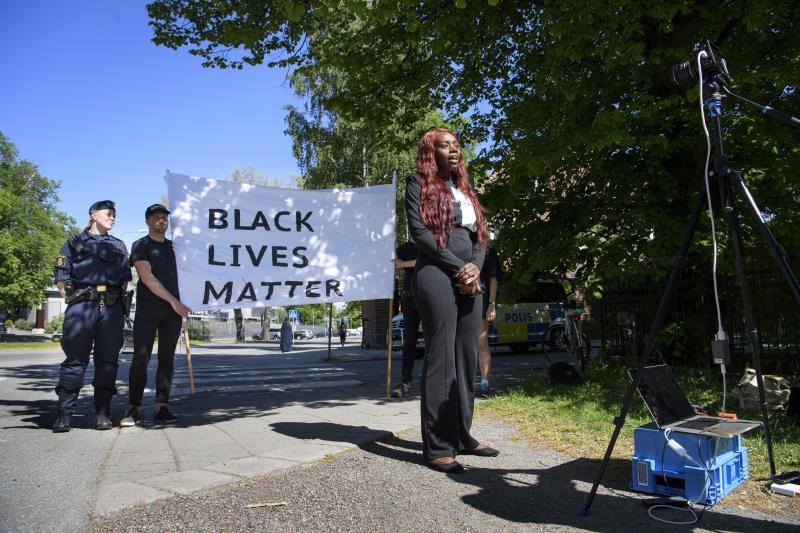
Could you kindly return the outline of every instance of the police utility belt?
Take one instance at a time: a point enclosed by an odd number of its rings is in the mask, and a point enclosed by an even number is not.
[[[97,285],[95,286],[86,286],[72,290],[65,300],[68,305],[84,301],[100,301],[108,305],[112,305],[122,298],[122,292],[120,288],[116,287],[109,287],[106,285]]]

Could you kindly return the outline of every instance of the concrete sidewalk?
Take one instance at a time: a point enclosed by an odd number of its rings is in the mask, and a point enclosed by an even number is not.
[[[419,401],[415,400],[387,402],[381,399],[381,389],[372,387],[371,393],[360,389],[357,398],[341,393],[317,402],[306,392],[292,392],[290,399],[283,395],[279,406],[266,397],[241,395],[182,402],[174,407],[180,414],[180,423],[173,427],[115,428],[113,441],[99,469],[96,497],[91,512],[95,514],[109,513],[125,507],[216,486],[286,468],[300,463],[313,462],[368,442],[417,426],[419,422]]]

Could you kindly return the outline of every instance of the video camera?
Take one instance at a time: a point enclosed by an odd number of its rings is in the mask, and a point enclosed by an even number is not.
[[[697,56],[702,52],[706,52],[701,58],[701,63],[704,80],[710,80],[715,77],[723,84],[730,84],[732,80],[730,76],[726,60],[719,50],[709,39],[704,42],[696,44],[693,49],[692,55],[690,59],[671,67],[670,72],[670,78],[677,87],[682,88],[687,88],[697,83],[699,76],[697,61]]]

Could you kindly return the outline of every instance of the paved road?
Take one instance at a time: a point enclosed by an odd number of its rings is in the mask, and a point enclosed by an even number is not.
[[[418,425],[418,397],[385,402],[386,352],[359,349],[357,339],[345,346],[332,348],[333,362],[327,361],[327,344],[313,340],[299,341],[291,354],[281,354],[274,343],[238,345],[210,345],[193,349],[193,363],[197,392],[190,394],[185,357],[177,356],[172,404],[181,421],[176,427],[117,428],[107,432],[94,432],[91,393],[92,365],[88,370],[73,432],[57,435],[49,432],[55,417],[54,385],[62,355],[59,351],[12,353],[0,351],[0,444],[5,453],[0,468],[0,531],[74,531],[86,529],[88,515],[108,513],[137,503],[155,501],[319,459]],[[506,380],[523,379],[529,371],[546,363],[540,355],[496,357],[495,371]],[[126,386],[130,352],[122,355],[113,410],[118,419],[127,405]],[[152,416],[153,360],[145,400],[146,416]],[[399,374],[399,357],[393,358],[395,377]]]

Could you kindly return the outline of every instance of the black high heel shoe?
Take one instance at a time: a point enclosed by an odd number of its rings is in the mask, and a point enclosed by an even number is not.
[[[454,461],[447,463],[438,463],[430,460],[426,461],[426,466],[434,470],[448,474],[460,474],[464,472],[464,468],[461,464],[454,460]]]
[[[496,457],[501,453],[496,449],[484,445],[484,447],[469,450],[464,450],[458,453],[461,455],[471,455],[483,457]]]

